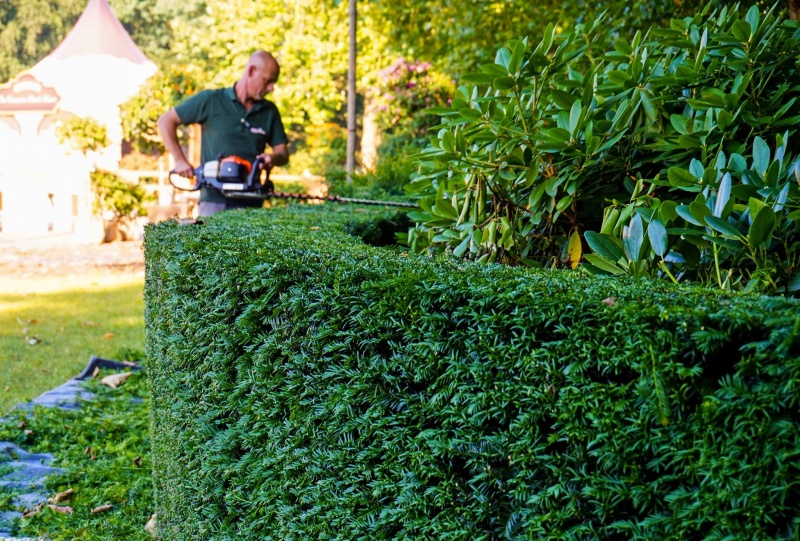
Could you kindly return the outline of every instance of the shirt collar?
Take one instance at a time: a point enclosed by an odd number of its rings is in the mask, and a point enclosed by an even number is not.
[[[235,84],[231,87],[229,87],[225,88],[225,96],[231,100],[233,101],[238,100],[235,93]]]
[[[236,101],[236,102],[241,104],[238,99],[235,92],[235,82],[234,85],[230,87],[226,87],[224,90],[226,97],[232,101]],[[251,109],[252,110],[260,109],[262,107],[266,104],[266,99],[261,99],[263,100],[256,101]]]

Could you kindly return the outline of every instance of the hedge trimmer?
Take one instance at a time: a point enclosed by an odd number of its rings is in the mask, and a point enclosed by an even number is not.
[[[253,163],[235,156],[221,157],[204,164],[194,170],[195,182],[192,186],[180,186],[173,181],[174,170],[169,172],[168,180],[174,188],[185,191],[197,191],[204,187],[217,189],[225,197],[230,199],[261,200],[273,198],[304,200],[321,200],[342,203],[349,203],[417,208],[416,204],[412,203],[340,197],[341,196],[322,196],[306,194],[275,192],[274,186],[269,177],[271,167],[267,166],[263,159],[258,159]],[[266,172],[262,181],[261,170]]]

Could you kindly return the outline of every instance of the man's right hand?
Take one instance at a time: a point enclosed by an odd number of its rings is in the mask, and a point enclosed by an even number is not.
[[[180,176],[186,178],[193,178],[195,175],[194,167],[186,160],[177,160],[174,167],[173,171]]]

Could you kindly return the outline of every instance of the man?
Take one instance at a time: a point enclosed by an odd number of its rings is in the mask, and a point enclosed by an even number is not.
[[[250,57],[240,79],[230,88],[202,91],[163,114],[158,121],[158,127],[167,150],[172,154],[175,162],[174,172],[189,179],[194,176],[194,167],[185,156],[177,137],[177,127],[182,124],[200,123],[202,130],[201,159],[204,163],[217,159],[219,155],[242,157],[252,163],[258,158],[263,158],[267,167],[285,165],[288,161],[287,137],[276,104],[263,98],[272,91],[279,75],[279,66],[276,60],[270,53],[260,50]],[[199,216],[208,216],[225,209],[263,206],[261,201],[227,199],[215,188],[202,188],[200,193]],[[266,145],[271,147],[271,154],[264,153]]]

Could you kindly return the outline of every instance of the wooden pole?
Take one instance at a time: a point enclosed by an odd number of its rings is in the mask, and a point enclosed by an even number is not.
[[[349,57],[348,80],[347,105],[347,141],[346,174],[347,182],[351,181],[355,166],[356,126],[356,45],[356,21],[357,17],[356,0],[349,0]]]
[[[788,9],[789,15],[791,20],[796,20],[800,19],[800,0],[788,0]]]

